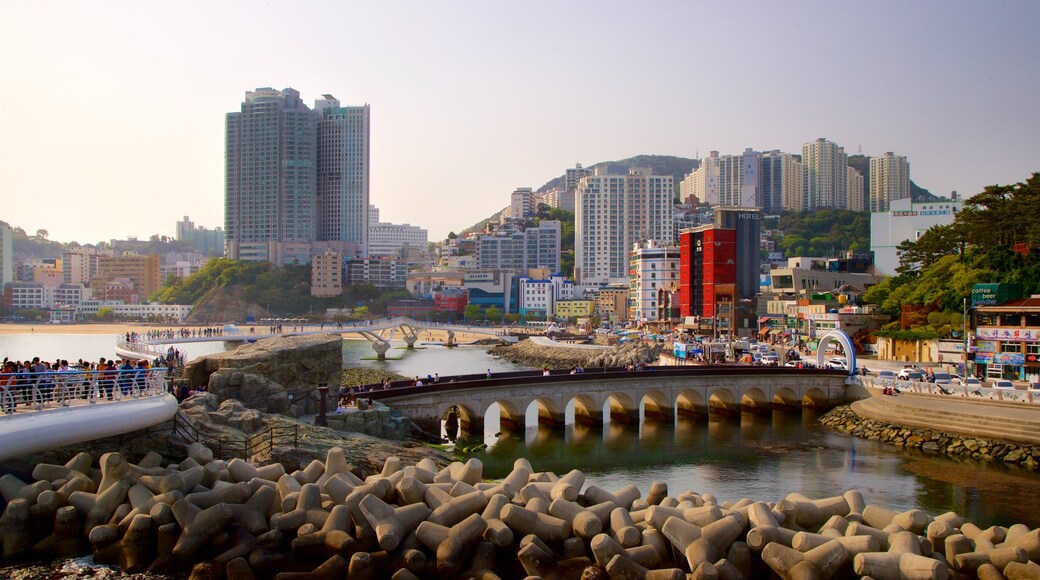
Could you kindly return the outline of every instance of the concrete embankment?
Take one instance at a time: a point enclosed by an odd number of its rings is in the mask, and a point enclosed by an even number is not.
[[[831,428],[863,439],[885,443],[899,447],[919,450],[926,453],[942,454],[950,457],[983,461],[998,461],[1015,465],[1030,471],[1040,471],[1040,446],[979,435],[956,434],[933,428],[908,426],[860,415],[850,405],[834,408],[820,419],[820,423]],[[921,420],[919,409],[917,421]],[[972,428],[965,424],[961,428]],[[894,412],[889,417],[898,416]],[[903,419],[909,423],[913,419]]]
[[[897,512],[880,505],[867,505],[857,490],[817,500],[794,492],[768,503],[744,498],[734,501],[688,490],[672,494],[665,483],[651,482],[646,495],[633,483],[612,491],[586,484],[584,473],[575,469],[563,475],[535,471],[526,459],[517,460],[511,473],[498,482],[484,482],[482,462],[474,458],[441,468],[427,458],[410,465],[393,456],[371,474],[350,464],[340,448],[330,450],[324,462],[315,461],[289,474],[281,463],[255,466],[240,460],[220,461],[203,445],[194,445],[178,464],[166,464],[153,453],[132,464],[115,452],[98,459],[81,452],[63,464],[37,464],[30,483],[8,475],[0,479],[0,492],[7,504],[0,521],[5,560],[29,553],[40,558],[91,553],[96,563],[120,565],[125,571],[163,573],[191,571],[191,578],[275,579],[330,578],[555,578],[620,579],[751,578],[819,578],[865,576],[877,578],[1035,578],[1040,570],[1040,531],[1018,524],[981,529],[952,512],[933,517],[918,509]]]
[[[518,364],[535,367],[560,368],[584,367],[582,368],[623,367],[627,365],[652,364],[658,359],[662,346],[657,344],[638,342],[626,343],[614,346],[578,345],[559,343],[543,338],[532,338],[510,346],[500,346],[491,350],[492,354]]]

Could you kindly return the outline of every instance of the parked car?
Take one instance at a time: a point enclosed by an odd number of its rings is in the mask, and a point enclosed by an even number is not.
[[[1040,382],[1033,382],[1029,384],[1028,390],[1032,392],[1040,392]]]
[[[899,380],[910,381],[924,381],[925,376],[923,372],[914,368],[904,368],[898,373],[897,377]]]
[[[877,375],[878,379],[887,380],[896,380],[896,372],[889,370],[880,370]]]
[[[981,382],[978,378],[972,377],[966,377],[966,378],[961,379],[960,385],[964,387],[975,388],[979,388],[982,386]]]
[[[934,371],[933,376],[932,383],[939,385],[948,385],[952,384],[952,377],[948,372],[944,371]]]
[[[993,382],[992,387],[996,389],[1007,390],[1014,390],[1015,388],[1013,382],[1009,380],[1000,379]]]
[[[779,357],[776,353],[772,352],[768,352],[761,355],[761,361],[763,365],[779,365]]]
[[[825,368],[829,369],[840,370],[848,370],[848,363],[846,359],[840,358],[833,358],[828,360],[825,364]]]

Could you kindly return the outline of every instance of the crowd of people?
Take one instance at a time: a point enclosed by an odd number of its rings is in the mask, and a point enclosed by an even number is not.
[[[124,338],[127,343],[136,343],[141,341],[164,340],[171,340],[181,338],[194,338],[213,337],[224,336],[223,328],[218,327],[196,328],[189,328],[185,327],[178,329],[158,329],[141,332],[131,331],[126,332]]]
[[[43,361],[38,356],[24,361],[4,359],[0,371],[0,395],[4,402],[4,412],[12,412],[17,404],[34,405],[33,387],[37,387],[38,399],[45,401],[71,397],[86,396],[86,386],[96,380],[102,398],[112,399],[117,393],[124,396],[146,387],[148,370],[154,367],[146,360],[133,361],[129,359],[118,360],[101,357],[97,362],[80,359],[72,364],[67,360]]]

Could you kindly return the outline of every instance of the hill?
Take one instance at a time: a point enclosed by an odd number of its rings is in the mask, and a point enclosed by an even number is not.
[[[620,160],[599,162],[587,168],[593,169],[605,166],[610,174],[626,174],[629,169],[636,167],[650,167],[657,175],[672,175],[674,179],[675,194],[679,192],[679,184],[687,174],[698,168],[700,164],[699,160],[667,155],[640,155]],[[544,192],[556,187],[562,187],[565,179],[564,173],[538,188],[537,192]]]

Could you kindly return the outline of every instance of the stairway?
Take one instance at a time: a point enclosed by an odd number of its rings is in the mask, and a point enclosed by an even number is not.
[[[904,394],[899,396],[877,396],[854,402],[850,407],[859,415],[870,419],[903,426],[935,430],[953,434],[1003,440],[1040,445],[1040,409],[1032,408],[1023,409],[1016,405],[980,401],[950,400],[935,400],[927,396]]]

